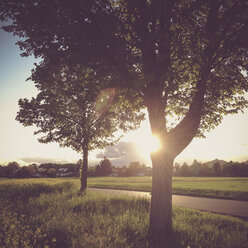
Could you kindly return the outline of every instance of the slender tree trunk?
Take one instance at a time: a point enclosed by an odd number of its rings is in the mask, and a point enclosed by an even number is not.
[[[84,148],[83,151],[83,163],[81,165],[81,173],[80,177],[81,183],[80,192],[84,192],[87,188],[87,182],[88,166],[88,148]]]
[[[151,244],[155,247],[166,247],[166,243],[169,242],[170,237],[172,233],[172,170],[174,158],[167,152],[161,149],[160,151],[151,155],[153,169],[152,184],[152,191],[150,213],[150,220],[148,232],[148,237]]]

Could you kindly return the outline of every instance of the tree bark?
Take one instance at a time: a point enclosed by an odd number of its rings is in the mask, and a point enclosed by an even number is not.
[[[169,132],[166,129],[166,122],[164,114],[164,108],[161,91],[157,87],[147,94],[149,94],[147,98],[147,106],[152,133],[160,138],[161,148],[158,152],[151,154],[152,165],[153,169],[152,184],[152,192],[150,214],[150,219],[148,231],[148,238],[153,247],[162,248],[171,246],[170,245],[172,234],[172,171],[174,159],[192,140],[196,133],[200,123],[201,113],[203,102],[205,88],[203,84],[204,80],[200,80],[198,84],[196,95],[193,97],[191,105],[188,112],[185,117],[174,129]]]
[[[85,191],[87,188],[87,182],[88,166],[88,148],[84,148],[83,151],[83,164],[82,162],[81,167],[80,182],[81,180],[80,192],[85,192]]]
[[[151,154],[151,158],[153,167],[152,182],[152,191],[150,213],[150,220],[148,232],[148,237],[151,244],[155,247],[166,247],[166,243],[169,242],[170,237],[172,232],[172,170],[174,159],[174,157],[164,150],[157,151],[159,152]]]
[[[171,144],[165,144],[170,141],[168,141],[168,134],[166,130],[166,123],[164,115],[162,96],[155,91],[154,90],[154,95],[150,95],[148,103],[148,111],[151,128],[153,135],[157,135],[160,140],[161,144],[161,149],[158,151],[151,154],[152,165],[153,169],[152,180],[152,191],[150,211],[150,219],[148,233],[148,237],[149,241],[153,247],[166,247],[166,243],[169,242],[170,237],[172,232],[172,169],[175,156],[174,156],[172,151],[169,149]]]

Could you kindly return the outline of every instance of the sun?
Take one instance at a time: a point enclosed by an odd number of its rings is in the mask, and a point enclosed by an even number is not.
[[[161,145],[159,138],[150,134],[145,134],[142,138],[137,141],[136,142],[138,149],[139,150],[141,154],[149,154],[158,151],[160,149]]]
[[[145,161],[149,161],[150,163],[150,154],[155,152],[161,149],[162,148],[162,144],[158,136],[153,136],[151,130],[150,125],[148,121],[144,121],[141,125],[139,129],[134,132],[134,131],[125,134],[124,139],[127,142],[133,142],[135,145],[137,149],[137,158],[139,157],[143,159]]]
[[[149,139],[149,144],[146,146],[148,146],[148,150],[150,150],[150,152],[155,152],[159,150],[161,146],[161,145],[160,141],[158,137],[152,135]]]

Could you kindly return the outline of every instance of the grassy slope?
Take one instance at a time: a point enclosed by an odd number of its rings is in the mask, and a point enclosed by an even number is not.
[[[244,200],[248,201],[248,178],[240,178],[202,177],[173,177],[173,194],[195,196],[219,198],[227,199]],[[88,184],[90,187],[111,188],[120,189],[135,190],[151,192],[151,184],[152,180],[151,177],[99,177],[95,178],[88,178]]]
[[[134,198],[118,196],[107,196],[89,193],[85,196],[81,196],[77,194],[77,184],[63,181],[55,180],[39,179],[41,180],[11,180],[11,184],[5,181],[0,183],[0,248],[6,247],[45,248],[99,248],[103,247],[114,248],[125,248],[129,247],[142,248],[148,247],[146,236],[148,226],[149,210],[149,200],[141,198]],[[178,207],[173,207],[173,220],[174,232],[170,243],[173,248],[184,248],[188,247],[193,248],[225,248],[248,248],[248,223],[236,218],[207,213]],[[23,196],[15,199],[17,193]]]

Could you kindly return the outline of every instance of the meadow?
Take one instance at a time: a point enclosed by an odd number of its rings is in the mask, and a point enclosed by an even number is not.
[[[248,178],[220,177],[173,177],[173,194],[180,195],[193,196],[206,197],[226,199],[241,200],[248,201]],[[88,186],[93,187],[119,189],[131,190],[151,192],[152,181],[152,177],[93,177],[88,179]]]
[[[83,196],[78,193],[78,182],[74,179],[13,179],[13,180],[0,180],[0,248],[15,248],[19,247],[32,248],[99,248],[103,247],[114,248],[145,248],[149,246],[146,236],[149,218],[149,200],[144,198],[136,198],[124,196],[110,196],[88,192]],[[167,247],[180,248],[248,248],[248,223],[237,218],[178,207],[173,207],[173,233]]]

